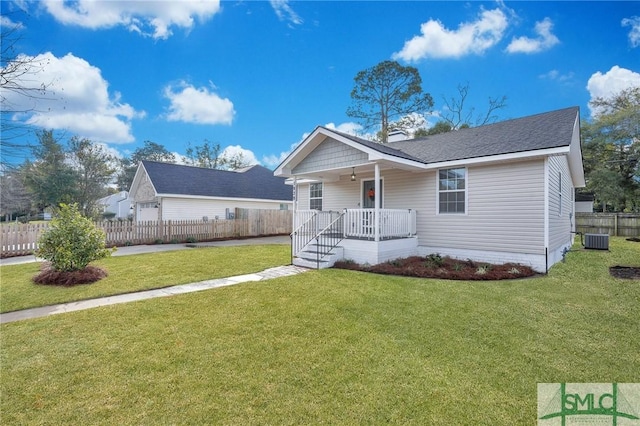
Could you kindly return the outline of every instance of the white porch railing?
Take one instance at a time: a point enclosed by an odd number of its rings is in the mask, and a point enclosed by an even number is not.
[[[300,252],[323,232],[328,233],[335,233],[336,231],[341,234],[342,230],[338,230],[334,229],[336,219],[342,216],[342,213],[333,211],[304,210],[295,212],[294,219],[294,229],[291,234],[292,242],[292,257],[297,255]],[[340,228],[344,227],[340,223]]]
[[[380,209],[379,234],[379,239],[404,238],[416,235],[416,211],[409,209]],[[376,209],[345,209],[343,232],[345,238],[351,238],[375,240]],[[293,235],[306,235],[310,241],[314,233],[327,227],[335,218],[335,212],[326,212],[304,210],[296,212],[294,220],[294,230]],[[302,239],[299,244],[295,244],[294,253],[296,249],[300,249],[309,242]]]
[[[402,238],[410,237],[416,234],[416,211],[409,209],[380,209],[379,234],[379,239]],[[344,230],[345,238],[375,239],[376,209],[347,209],[344,221]]]

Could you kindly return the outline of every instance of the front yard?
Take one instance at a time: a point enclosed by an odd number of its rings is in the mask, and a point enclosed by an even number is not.
[[[95,283],[67,288],[54,286],[36,285],[30,279],[40,271],[40,263],[34,263],[1,267],[2,284],[0,288],[0,312],[4,312],[138,291],[257,272],[272,267],[290,263],[290,248],[286,245],[250,245],[243,247],[223,247],[195,248],[184,251],[176,251],[128,256],[111,257],[92,263],[108,271],[109,276]]]
[[[405,278],[341,270],[310,271],[299,275],[172,297],[113,306],[2,325],[0,405],[3,424],[472,424],[505,425],[536,424],[536,387],[538,382],[640,382],[640,281],[611,278],[608,266],[640,264],[640,244],[612,238],[610,252],[576,250],[568,254],[566,263],[556,265],[547,276],[532,279],[479,282]],[[2,297],[7,285],[3,266]],[[191,252],[185,251],[182,262],[189,262]]]

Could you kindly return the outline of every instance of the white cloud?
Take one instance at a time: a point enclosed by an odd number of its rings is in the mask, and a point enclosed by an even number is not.
[[[546,18],[542,21],[536,22],[534,30],[537,35],[537,38],[531,38],[524,36],[513,39],[507,48],[507,52],[512,53],[524,53],[529,54],[534,53],[538,53],[542,51],[547,50],[559,43],[559,39],[552,33],[553,23],[549,18]]]
[[[222,98],[215,93],[204,87],[197,88],[182,81],[176,89],[170,85],[165,87],[164,94],[166,98],[170,100],[169,112],[166,117],[168,121],[180,121],[189,123],[214,125],[217,124],[231,124],[235,114],[233,103],[228,98]]]
[[[621,23],[623,27],[630,26],[631,28],[629,35],[629,40],[632,47],[640,47],[640,16],[634,16],[632,17],[623,19]]]
[[[252,165],[259,164],[259,162],[252,151],[241,147],[240,145],[231,145],[233,146],[228,146],[221,152],[220,157],[227,159],[231,159],[235,157],[242,156],[242,158],[247,165]]]
[[[281,21],[287,21],[291,24],[300,25],[304,22],[302,19],[291,7],[288,0],[270,0],[270,3],[276,14]]]
[[[556,81],[562,83],[571,83],[574,79],[575,75],[574,72],[569,72],[565,74],[560,73],[560,71],[554,69],[546,73],[539,75],[539,78],[549,80]]]
[[[3,28],[3,32],[9,32],[25,28],[22,22],[15,22],[11,20],[8,16],[3,15],[1,16],[0,17],[0,24]]]
[[[44,4],[47,10],[55,19],[64,24],[79,26],[92,29],[108,28],[120,25],[126,27],[131,31],[158,39],[165,39],[172,35],[171,26],[190,29],[194,26],[194,18],[204,21],[220,11],[220,0],[182,1],[109,1],[79,0],[72,2],[65,2],[58,0],[45,0]]]
[[[94,140],[115,143],[125,143],[134,141],[131,131],[131,119],[144,116],[145,112],[138,112],[128,104],[120,102],[120,94],[109,95],[108,82],[102,78],[100,69],[77,57],[70,53],[60,58],[55,57],[52,53],[48,52],[34,57],[19,55],[18,60],[26,61],[33,65],[29,72],[16,77],[13,82],[24,90],[17,91],[7,90],[6,85],[2,90],[2,108],[6,111],[14,111],[13,120],[24,122],[38,127],[59,130],[67,130],[76,135]]]
[[[599,71],[593,74],[589,79],[586,87],[591,96],[591,100],[598,98],[609,98],[625,89],[633,87],[640,87],[640,73],[635,72],[615,65],[607,72],[603,74]],[[598,112],[590,107],[592,117]]]
[[[407,61],[417,61],[428,57],[437,58],[457,58],[470,54],[481,54],[499,42],[502,38],[504,32],[508,25],[507,17],[501,9],[483,10],[476,21],[461,23],[456,30],[450,30],[444,27],[441,22],[433,19],[421,25],[421,34],[406,42],[402,50],[393,54],[393,59],[401,59]]]
[[[333,122],[327,124],[323,127],[341,132],[353,135],[358,136],[363,129],[362,125],[352,122],[348,122],[342,123],[336,126]]]

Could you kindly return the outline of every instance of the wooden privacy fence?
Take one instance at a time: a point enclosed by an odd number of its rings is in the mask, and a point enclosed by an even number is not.
[[[262,210],[236,209],[236,219],[230,220],[211,220],[207,221],[195,220],[175,220],[136,222],[124,221],[113,221],[95,222],[96,226],[105,232],[107,246],[117,246],[162,243],[175,243],[205,241],[222,239],[255,237],[266,235],[278,235],[291,233],[292,224],[292,212],[287,210]],[[40,237],[49,227],[48,223],[26,224],[4,225],[0,226],[0,257],[27,255],[37,249],[37,243]]]
[[[608,234],[611,236],[636,237],[640,237],[640,213],[576,213],[576,228],[577,232],[598,234]]]

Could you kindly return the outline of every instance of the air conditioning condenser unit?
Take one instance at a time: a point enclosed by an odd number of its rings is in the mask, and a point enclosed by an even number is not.
[[[585,249],[590,249],[609,250],[609,234],[585,234]]]

